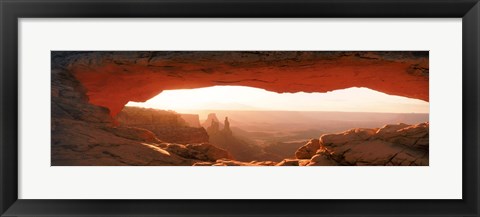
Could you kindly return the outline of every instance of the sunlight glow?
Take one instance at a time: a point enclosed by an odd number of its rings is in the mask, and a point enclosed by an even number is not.
[[[291,93],[279,93],[267,91],[263,89],[241,86],[214,86],[205,88],[191,89],[167,90],[143,103],[135,102],[129,102],[126,106],[132,106],[152,108],[167,110],[173,110],[179,112],[188,112],[200,110],[258,110],[281,111],[334,111],[357,112],[374,112],[397,113],[429,113],[429,103],[421,100],[389,95],[384,93],[365,88],[351,88],[323,93],[307,93],[303,92]]]

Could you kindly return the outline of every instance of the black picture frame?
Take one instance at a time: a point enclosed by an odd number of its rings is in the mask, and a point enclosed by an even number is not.
[[[108,1],[80,0],[0,0],[1,27],[0,64],[1,68],[0,135],[0,210],[1,216],[237,216],[385,216],[479,216],[479,120],[479,100],[480,5],[478,0],[296,0],[146,0],[139,1],[131,0]],[[18,18],[33,18],[48,18],[87,17],[91,18],[178,17],[211,17],[215,18],[240,17],[272,18],[311,17],[369,17],[373,18],[402,17],[438,18],[451,17],[462,18],[463,62],[462,82],[463,116],[463,199],[459,200],[32,200],[18,199],[18,146]]]

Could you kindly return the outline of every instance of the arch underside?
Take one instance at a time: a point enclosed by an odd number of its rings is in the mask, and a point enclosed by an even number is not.
[[[159,94],[164,90],[196,88],[220,85],[234,85],[254,87],[280,93],[289,92],[325,92],[352,87],[365,87],[388,94],[401,96],[429,101],[429,65],[428,52],[366,52],[362,51],[354,52],[320,52],[309,51],[295,52],[291,51],[269,52],[223,51],[179,51],[141,52],[133,51],[131,52],[60,52],[52,53],[53,62],[71,71],[84,87],[90,103],[96,105],[108,108],[113,117],[130,101],[143,102]]]

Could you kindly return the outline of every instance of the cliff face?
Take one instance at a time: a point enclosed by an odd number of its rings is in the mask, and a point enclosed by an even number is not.
[[[324,92],[352,87],[365,87],[389,94],[403,96],[428,101],[428,81],[429,69],[428,52],[285,52],[182,52],[52,52],[52,58],[59,67],[65,68],[72,72],[85,88],[90,103],[96,105],[108,108],[112,116],[118,114],[127,102],[132,101],[143,102],[165,90],[188,88],[195,88],[219,85],[238,85],[255,87],[277,92]]]
[[[181,117],[186,123],[189,127],[199,128],[203,126],[200,125],[199,116],[198,114],[180,114]]]
[[[51,166],[112,166],[125,165],[156,166],[165,165],[189,166],[198,162],[213,161],[223,158],[229,158],[230,154],[226,151],[208,144],[187,145],[166,143],[157,138],[155,134],[146,129],[135,127],[115,126],[115,121],[111,117],[108,109],[90,104],[84,87],[68,70],[57,68],[53,66],[51,74],[52,78],[51,101]],[[175,150],[169,146],[174,146],[181,151]]]
[[[183,144],[196,143],[208,143],[209,139],[208,135],[204,128],[200,127],[190,127],[189,123],[182,118],[186,116],[170,111],[133,107],[126,107],[117,115],[116,119],[121,126],[143,128],[151,131],[161,140],[166,142]],[[197,117],[197,123],[198,121],[198,115]]]

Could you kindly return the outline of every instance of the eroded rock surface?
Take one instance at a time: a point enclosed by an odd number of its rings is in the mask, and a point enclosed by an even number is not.
[[[228,159],[220,159],[215,162],[199,162],[194,164],[193,166],[274,166],[278,163],[271,161],[255,161],[245,162]]]
[[[108,109],[93,105],[88,103],[88,98],[82,85],[68,71],[61,69],[52,69],[51,128],[51,166],[116,166],[120,165],[159,166],[190,166],[198,162],[207,161],[215,161],[220,158],[230,157],[225,151],[206,144],[194,145],[181,145],[190,155],[180,155],[166,149],[167,145],[152,132],[146,129],[137,127],[118,126],[110,115]]]
[[[320,136],[320,148],[317,150],[316,155],[311,158],[309,165],[323,165],[327,166],[336,165],[396,165],[400,166],[417,165],[424,166],[429,165],[429,123],[423,123],[415,125],[399,124],[387,125],[379,129],[356,129],[337,134],[331,134]]]
[[[317,151],[320,147],[320,144],[319,139],[312,139],[305,145],[299,148],[295,153],[296,158],[299,159],[309,159],[315,155]]]
[[[286,92],[324,92],[352,87],[364,87],[393,95],[403,96],[428,101],[428,87],[429,65],[428,52],[341,52],[337,51],[305,52],[289,52],[285,51],[275,52],[250,52],[246,51],[232,52],[188,52],[184,51],[160,52],[89,52],[52,52],[53,66],[70,70],[86,89],[86,93],[89,98],[90,103],[108,108],[112,116],[117,115],[128,101],[144,102],[165,90],[188,88],[197,88],[218,85],[238,85],[255,87],[281,93]]]
[[[206,143],[200,144],[189,144],[185,145],[177,144],[162,144],[161,147],[167,151],[188,159],[195,159],[201,161],[205,161],[214,162],[219,159],[226,158],[232,159],[231,154],[227,151]]]

